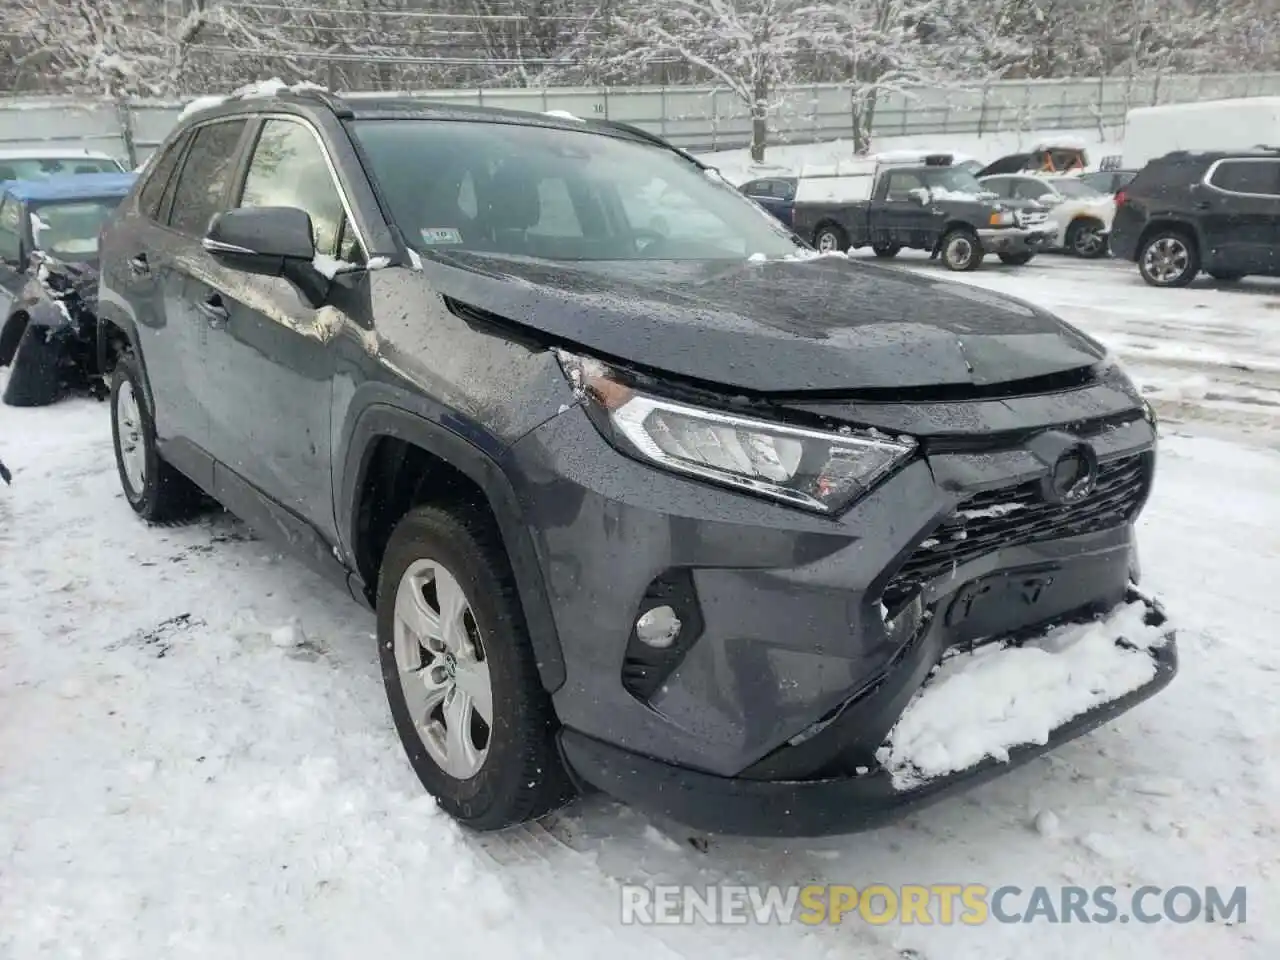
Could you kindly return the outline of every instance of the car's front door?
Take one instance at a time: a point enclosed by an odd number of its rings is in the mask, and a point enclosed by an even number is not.
[[[1200,218],[1203,237],[1215,270],[1244,273],[1280,274],[1280,163],[1280,159],[1258,158],[1237,158],[1219,161],[1211,166],[1202,183],[1193,188],[1193,204]]]
[[[286,279],[251,275],[223,267],[214,305],[225,317],[209,340],[211,450],[220,469],[230,468],[238,478],[306,522],[331,544],[336,543],[331,464],[331,406],[336,357],[333,342],[347,320],[334,298],[322,306],[311,305]],[[322,141],[312,125],[300,118],[273,117],[263,122],[232,207],[297,207],[310,214],[318,256],[361,265],[366,258],[346,219],[340,188],[333,178]],[[334,285],[345,289],[364,282],[361,275],[335,278]]]
[[[920,173],[912,170],[891,170],[884,176],[871,209],[872,240],[875,245],[908,245],[924,248],[931,247],[940,229],[940,218],[932,212],[934,206],[929,189]]]

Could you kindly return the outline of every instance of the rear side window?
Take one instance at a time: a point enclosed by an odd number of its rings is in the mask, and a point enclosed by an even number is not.
[[[1207,166],[1207,161],[1183,159],[1175,161],[1155,160],[1139,171],[1131,182],[1129,192],[1140,195],[1163,195],[1180,188],[1185,188],[1200,178]]]
[[[299,122],[273,119],[266,122],[254,150],[239,205],[243,207],[281,206],[302,209],[311,216],[317,253],[329,255],[336,254],[344,219],[344,210],[340,195],[330,172],[323,149],[309,128]]]
[[[239,140],[246,123],[245,119],[211,123],[197,129],[174,190],[169,225],[176,230],[194,236],[203,236],[212,217],[224,208],[226,193]]]
[[[184,134],[174,141],[149,167],[149,171],[139,193],[139,207],[143,215],[154,221],[159,221],[164,193],[190,136]]]
[[[1280,195],[1280,161],[1240,159],[1224,161],[1217,166],[1210,178],[1210,183],[1219,189],[1230,192],[1244,194]]]

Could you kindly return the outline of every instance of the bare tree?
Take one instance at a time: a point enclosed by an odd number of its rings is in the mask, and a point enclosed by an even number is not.
[[[629,45],[616,61],[620,65],[647,63],[656,59],[673,58],[686,64],[712,82],[724,86],[747,107],[752,123],[751,156],[755,162],[763,161],[768,141],[769,119],[786,100],[782,88],[796,79],[798,61],[809,42],[813,21],[796,0],[642,0],[614,17],[619,39]]]

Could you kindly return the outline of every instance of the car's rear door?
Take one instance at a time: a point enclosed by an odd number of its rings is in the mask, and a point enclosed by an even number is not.
[[[346,320],[342,307],[364,281],[362,275],[335,278],[330,301],[318,307],[307,302],[286,279],[246,274],[223,267],[212,291],[225,320],[209,336],[211,450],[217,463],[219,495],[229,502],[244,492],[233,488],[242,481],[306,522],[331,544],[336,543],[331,468],[331,407],[336,358],[333,341]],[[363,265],[366,255],[347,218],[343,195],[319,132],[303,117],[276,115],[263,119],[230,206],[299,208],[310,214],[319,256]]]
[[[1228,272],[1272,274],[1280,269],[1280,256],[1276,245],[1280,238],[1276,225],[1280,214],[1280,159],[1258,158],[1233,158],[1218,161],[1211,165],[1202,182],[1194,188],[1194,205],[1199,215],[1211,268]]]
[[[153,219],[147,217],[136,228],[136,235],[123,251],[135,298],[147,304],[137,314],[140,345],[152,394],[157,436],[163,454],[207,488],[212,480],[209,453],[208,377],[207,364],[209,321],[200,306],[212,290],[211,279],[219,267],[200,244],[212,215],[226,207],[240,145],[249,124],[245,117],[216,118],[194,127]],[[152,172],[159,176],[166,162],[163,157]]]

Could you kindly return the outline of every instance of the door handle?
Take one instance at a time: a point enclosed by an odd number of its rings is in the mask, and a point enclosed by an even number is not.
[[[1211,205],[1210,201],[1204,200],[1195,201],[1194,209],[1205,210],[1210,209]]]
[[[229,318],[229,313],[223,304],[219,295],[215,294],[200,302],[196,307],[210,325],[214,329],[224,327]]]
[[[131,273],[136,277],[140,277],[148,275],[150,271],[148,260],[144,253],[140,253],[133,257],[127,262]]]

